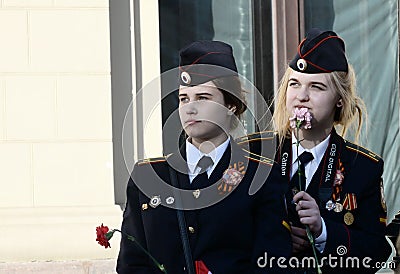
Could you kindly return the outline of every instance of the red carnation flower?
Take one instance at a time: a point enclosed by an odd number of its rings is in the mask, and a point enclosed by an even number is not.
[[[104,248],[108,248],[111,247],[109,241],[110,238],[112,238],[108,235],[109,229],[107,226],[103,226],[103,224],[101,224],[101,226],[96,227],[96,232],[97,236],[96,240],[100,245],[106,247]]]
[[[167,272],[164,266],[157,261],[148,251],[139,244],[133,236],[128,235],[128,234],[117,229],[113,229],[110,231],[108,227],[101,224],[101,226],[96,227],[96,234],[97,236],[96,240],[100,245],[106,247],[104,248],[109,248],[111,247],[109,241],[113,236],[114,232],[119,232],[123,235],[121,236],[127,237],[127,239],[131,241],[149,257],[158,268],[160,270],[164,273],[167,274]]]

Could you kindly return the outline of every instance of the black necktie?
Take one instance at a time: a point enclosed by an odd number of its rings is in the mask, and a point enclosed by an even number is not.
[[[293,196],[300,190],[305,191],[306,180],[305,171],[305,165],[313,159],[313,155],[309,152],[305,151],[298,158],[299,164],[299,168],[294,174],[289,184],[289,189],[286,194],[287,207],[289,220],[293,223],[292,224],[298,227],[302,227],[296,210],[295,209],[296,205],[292,204]],[[301,183],[301,188],[299,187]],[[300,172],[300,177],[299,174],[299,170]]]
[[[206,171],[209,167],[213,165],[213,160],[208,156],[203,156],[199,161],[197,164],[197,167],[200,167],[200,171],[198,175],[193,179],[192,184],[193,185],[203,182],[208,180],[207,172]]]
[[[314,158],[311,152],[304,151],[298,158],[299,163],[299,167],[297,171],[294,173],[292,178],[290,182],[290,185],[291,189],[295,188],[299,190],[305,191],[306,187],[306,186],[305,165],[310,162]],[[300,177],[299,175],[300,172]]]

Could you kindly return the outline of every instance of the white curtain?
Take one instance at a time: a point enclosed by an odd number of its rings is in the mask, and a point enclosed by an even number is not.
[[[322,29],[332,29],[340,35],[346,42],[346,53],[357,74],[357,81],[358,93],[366,103],[368,115],[368,126],[363,128],[360,144],[365,147],[382,156],[385,162],[384,176],[385,195],[388,208],[388,221],[390,222],[400,209],[400,173],[399,160],[400,156],[399,119],[399,64],[398,5],[398,0],[360,0],[356,1],[342,0],[304,0],[305,24],[306,30],[313,27],[318,27]],[[351,133],[348,139],[352,140]]]
[[[359,93],[366,103],[369,117],[367,130],[364,128],[360,142],[364,146],[382,156],[385,162],[384,177],[385,194],[388,207],[388,220],[389,222],[400,209],[400,164],[399,111],[399,53],[398,48],[399,44],[398,27],[398,0],[365,0],[361,1],[333,0],[333,7],[335,16],[333,28],[346,42],[346,49],[349,60],[353,65],[357,74],[357,85]]]

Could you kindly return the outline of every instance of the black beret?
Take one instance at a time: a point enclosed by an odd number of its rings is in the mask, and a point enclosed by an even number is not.
[[[180,73],[180,85],[198,85],[214,79],[228,76],[237,75],[237,69],[231,46],[223,42],[217,41],[197,41],[180,50],[180,63],[179,67]]]
[[[312,74],[315,73],[326,73],[334,71],[348,71],[348,63],[345,54],[345,45],[343,40],[333,31],[322,31],[319,29],[314,28],[309,31],[304,39],[299,44],[296,55],[289,64],[291,68],[299,72]]]

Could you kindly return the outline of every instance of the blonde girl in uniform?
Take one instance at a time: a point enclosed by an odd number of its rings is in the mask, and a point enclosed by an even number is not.
[[[381,190],[383,166],[383,160],[375,154],[342,138],[349,129],[354,129],[356,141],[359,137],[363,119],[366,115],[365,104],[356,92],[356,79],[354,71],[346,59],[344,42],[335,32],[311,29],[298,46],[297,54],[290,63],[280,83],[273,120],[280,142],[277,158],[278,164],[282,166],[283,161],[289,162],[291,168],[281,172],[288,186],[286,197],[293,243],[293,255],[298,257],[313,256],[311,244],[306,234],[306,225],[310,230],[315,242],[315,248],[319,257],[338,256],[343,255],[362,259],[367,257],[371,258],[370,267],[375,262],[384,262],[390,254],[390,249],[384,235],[386,214]],[[372,273],[377,270],[361,265],[359,269],[343,265],[328,265],[324,259],[325,264],[323,270],[338,273]]]

